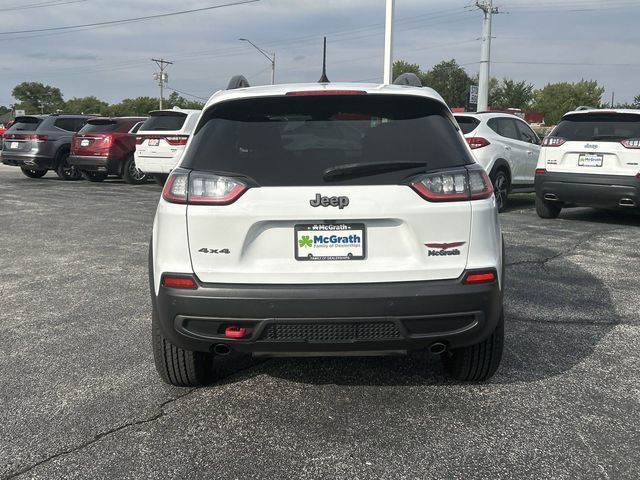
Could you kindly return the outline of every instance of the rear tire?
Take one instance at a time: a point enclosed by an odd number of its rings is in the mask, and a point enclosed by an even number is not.
[[[35,170],[31,169],[21,168],[22,173],[26,176],[30,178],[40,178],[44,176],[47,172],[47,170]]]
[[[82,176],[79,170],[74,166],[69,164],[68,160],[70,152],[66,151],[59,154],[56,169],[56,173],[60,179],[67,181],[73,181],[80,180]]]
[[[504,316],[501,312],[498,323],[494,331],[487,339],[480,343],[466,347],[451,350],[443,355],[443,361],[451,376],[460,381],[484,381],[493,376],[500,364],[502,356],[504,340]]]
[[[137,185],[143,184],[147,182],[147,174],[138,169],[135,164],[134,156],[130,155],[125,161],[123,167],[123,172],[122,177],[126,183]]]
[[[168,177],[168,175],[166,174],[153,174],[154,181],[159,185],[162,186],[165,184]]]
[[[159,321],[155,307],[154,306],[152,314],[152,324],[153,350],[156,369],[159,375],[163,381],[171,385],[183,387],[195,387],[205,385],[210,378],[210,374],[213,360],[213,354],[204,352],[195,352],[182,349],[174,345],[163,336],[158,325]]]
[[[546,201],[542,198],[537,195],[536,194],[535,201],[536,212],[540,218],[549,219],[557,218],[562,210],[562,204],[553,203]]]
[[[81,171],[81,174],[83,178],[91,182],[100,182],[104,181],[107,177],[107,173],[95,172]]]
[[[504,169],[500,169],[491,175],[491,180],[493,185],[496,202],[498,207],[498,211],[501,212],[506,208],[508,202],[508,198],[510,187],[510,183],[509,176]]]

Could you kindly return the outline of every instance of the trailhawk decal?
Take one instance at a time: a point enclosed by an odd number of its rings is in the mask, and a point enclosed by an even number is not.
[[[296,260],[316,261],[341,260],[361,260],[365,258],[365,237],[366,233],[364,224],[350,224],[307,224],[294,226],[295,256]]]
[[[466,244],[466,242],[451,242],[447,243],[428,243],[424,245],[429,248],[428,252],[428,256],[457,256],[461,255],[461,251],[456,247],[460,247]]]

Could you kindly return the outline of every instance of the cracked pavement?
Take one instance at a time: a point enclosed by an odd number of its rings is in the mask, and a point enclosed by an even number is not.
[[[0,452],[0,478],[345,478],[477,478],[640,479],[640,305],[638,267],[640,263],[640,217],[585,209],[565,210],[557,220],[541,220],[535,215],[532,196],[518,195],[501,218],[507,246],[506,349],[502,366],[489,384],[459,384],[449,379],[436,359],[424,354],[382,358],[277,359],[259,362],[232,356],[224,358],[225,379],[204,389],[181,389],[162,384],[154,371],[150,345],[150,312],[146,267],[147,244],[159,190],[154,184],[132,187],[114,179],[101,184],[59,181],[51,172],[41,180],[27,179],[15,168],[0,166]]]

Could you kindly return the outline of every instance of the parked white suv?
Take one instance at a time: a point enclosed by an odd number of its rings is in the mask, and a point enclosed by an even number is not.
[[[525,121],[513,114],[494,112],[483,112],[479,113],[456,113],[455,116],[476,159],[487,171],[492,181],[500,212],[506,207],[509,193],[514,192],[534,192],[535,170],[540,149],[540,140],[538,136]]]
[[[607,209],[627,209],[637,212],[640,208],[640,110],[614,110],[584,109],[565,114],[559,123],[544,140],[536,171],[536,211],[541,218],[556,218],[565,206],[589,206]]]
[[[234,350],[259,356],[368,355],[397,354],[423,348],[440,355],[455,379],[486,380],[499,366],[503,342],[503,245],[493,190],[486,172],[475,163],[447,105],[433,89],[369,84],[294,84],[228,90],[215,93],[206,105],[180,163],[167,180],[156,213],[149,255],[155,364],[162,379],[174,385],[199,385],[207,381],[213,358]]]
[[[150,112],[149,117],[138,130],[136,138],[136,148],[134,156],[135,164],[142,172],[152,175],[159,184],[164,184],[168,175],[178,163],[199,116],[201,110],[182,109],[175,107],[169,110],[159,110]]]

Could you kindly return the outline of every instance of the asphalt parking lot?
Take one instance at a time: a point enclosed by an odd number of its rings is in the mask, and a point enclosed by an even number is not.
[[[245,358],[224,358],[225,379],[203,389],[182,389],[163,385],[155,373],[150,345],[150,305],[147,281],[147,246],[159,190],[154,184],[133,187],[114,179],[101,184],[59,181],[51,172],[40,180],[27,179],[15,168],[0,166],[0,474],[2,478],[408,478],[480,478],[635,479],[640,477],[640,281],[640,217],[585,209],[563,212],[558,220],[544,221],[535,216],[532,196],[519,196],[501,217],[507,245],[506,350],[501,368],[488,384],[457,384],[445,376],[438,360],[423,354],[395,358],[282,359],[254,362]]]

